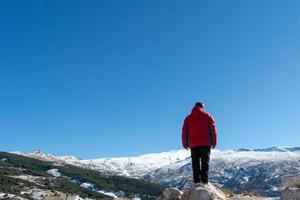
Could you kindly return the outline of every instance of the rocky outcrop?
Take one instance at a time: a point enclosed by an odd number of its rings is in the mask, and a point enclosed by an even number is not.
[[[197,186],[192,187],[186,191],[182,194],[182,192],[178,190],[173,188],[171,189],[165,190],[163,194],[163,200],[226,200],[226,197],[224,193],[209,183],[209,184]]]
[[[197,200],[201,199],[206,200],[226,200],[226,197],[224,193],[212,185],[212,184],[209,183],[207,184],[195,187],[193,187],[186,191],[182,196],[181,200]]]
[[[283,190],[282,195],[282,196],[281,200],[300,200],[300,188],[294,187],[287,187]]]
[[[175,188],[169,188],[171,189],[166,189],[163,193],[163,200],[180,200],[183,193],[184,192],[182,192],[179,190]]]
[[[295,176],[291,179],[287,180],[283,185],[282,197],[272,197],[256,196],[250,192],[245,191],[241,193],[237,194],[225,188],[221,190],[210,183],[203,185],[205,184],[189,187],[185,192],[181,192],[181,191],[175,188],[166,189],[163,193],[162,198],[159,198],[159,200],[300,200],[300,177]]]
[[[219,189],[215,187],[211,184],[207,184],[205,185],[195,186],[190,188],[186,191],[183,193],[179,190],[175,188],[168,189],[163,192],[163,198],[160,200],[278,200],[278,198],[257,197],[249,193],[245,193],[228,195],[227,196]],[[284,199],[281,200],[300,200],[300,196],[294,193],[295,191],[286,190],[287,194],[286,194]]]

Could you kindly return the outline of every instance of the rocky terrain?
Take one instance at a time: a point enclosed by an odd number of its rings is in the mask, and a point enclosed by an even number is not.
[[[164,191],[161,199],[164,200],[278,200],[281,198],[273,198],[257,197],[253,195],[248,193],[238,194],[231,194],[225,193],[221,190],[213,185],[209,183],[209,184],[197,186],[193,186],[188,189],[184,192],[181,191],[175,188],[171,188]]]

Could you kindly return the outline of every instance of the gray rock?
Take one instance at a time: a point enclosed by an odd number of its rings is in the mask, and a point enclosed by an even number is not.
[[[169,189],[168,189],[164,191],[163,192],[163,200],[180,200],[183,193],[184,192],[182,192],[179,190],[175,188],[171,188]]]
[[[283,190],[282,195],[282,196],[281,200],[300,200],[300,188],[294,187],[287,187]]]
[[[181,200],[226,200],[226,197],[224,193],[209,183],[209,184],[199,186],[190,188],[190,189],[185,192],[184,193],[181,198]]]

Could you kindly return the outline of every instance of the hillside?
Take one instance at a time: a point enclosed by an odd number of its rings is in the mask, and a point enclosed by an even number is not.
[[[44,161],[15,154],[3,152],[0,152],[0,192],[14,194],[27,199],[40,199],[47,195],[58,196],[65,195],[74,196],[74,198],[108,199],[119,197],[150,199],[154,199],[162,194],[163,189],[160,185],[126,177],[116,176],[109,176],[102,173],[101,172],[79,167],[73,165]]]

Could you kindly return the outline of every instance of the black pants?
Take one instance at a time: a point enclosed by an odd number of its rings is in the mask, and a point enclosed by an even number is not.
[[[198,146],[200,147],[195,147],[191,148],[192,165],[193,171],[193,175],[194,183],[202,182],[204,183],[208,183],[208,174],[209,168],[210,154],[211,150],[210,146]],[[201,161],[201,168],[200,165],[200,159]]]

